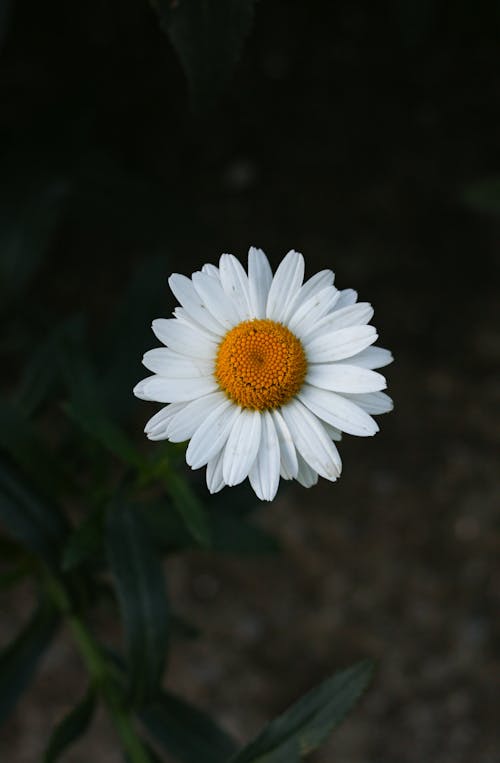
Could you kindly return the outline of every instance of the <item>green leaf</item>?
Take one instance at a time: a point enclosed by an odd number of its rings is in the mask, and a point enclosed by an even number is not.
[[[157,740],[168,753],[183,763],[225,763],[234,752],[236,748],[234,741],[205,713],[183,700],[168,692],[164,692],[154,702],[147,705],[139,712],[139,717],[149,733]]]
[[[145,520],[150,530],[151,534],[158,549],[163,553],[169,553],[181,549],[193,547],[194,543],[193,539],[181,518],[167,498],[158,503],[149,502],[144,505],[143,514]]]
[[[160,684],[165,665],[169,634],[168,621],[168,610],[164,574],[161,561],[141,514],[131,506],[117,504],[109,510],[107,526],[107,553],[116,588],[125,629],[132,699],[138,704],[154,696]]]
[[[500,214],[500,178],[494,177],[469,185],[463,190],[462,197],[465,204],[480,211],[493,214]]]
[[[48,502],[34,491],[25,477],[17,468],[4,457],[0,456],[0,518],[10,535],[30,551],[39,555],[51,564],[57,563],[60,547],[67,533],[67,522],[56,507]]]
[[[189,82],[193,106],[200,111],[213,104],[226,86],[240,57],[244,42],[252,27],[255,0],[176,0],[152,0],[159,14],[161,25],[179,56]]]
[[[92,719],[96,704],[95,692],[90,688],[84,697],[62,720],[52,732],[46,751],[43,758],[43,763],[55,763],[69,746],[85,733]]]
[[[14,641],[0,653],[0,725],[4,721],[30,682],[35,672],[39,659],[51,641],[55,633],[58,621],[53,611],[46,606],[40,606],[28,624]]]
[[[69,391],[69,401],[65,406],[65,410],[70,417],[85,433],[98,442],[120,459],[135,466],[142,466],[143,458],[139,451],[123,429],[109,417],[96,374],[85,348],[77,344],[68,351],[65,356],[64,371],[65,378]]]
[[[266,726],[256,739],[231,759],[231,763],[291,763],[299,760],[313,751],[329,736],[331,732],[342,720],[368,685],[373,672],[373,661],[366,660],[336,674],[308,693],[294,704],[283,714]]]
[[[100,555],[103,549],[104,522],[105,518],[103,509],[99,508],[92,512],[84,518],[80,525],[70,535],[63,551],[62,562],[62,568],[66,571],[72,570],[83,562]]]
[[[184,477],[172,469],[169,470],[165,480],[166,487],[171,497],[174,506],[192,537],[202,546],[206,547],[210,546],[211,538],[207,516],[204,507]]]
[[[125,432],[116,424],[108,418],[104,410],[96,399],[94,405],[80,406],[69,404],[65,406],[66,411],[72,420],[88,435],[96,440],[113,454],[127,463],[136,466],[142,466],[143,459],[141,454]]]

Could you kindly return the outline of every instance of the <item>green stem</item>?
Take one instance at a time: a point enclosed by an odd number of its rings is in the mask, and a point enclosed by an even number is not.
[[[73,614],[67,617],[67,622],[87,668],[94,684],[101,690],[106,682],[106,664],[102,655],[101,651],[88,630],[84,624],[76,615]]]
[[[140,739],[136,733],[130,713],[124,705],[122,698],[114,683],[109,664],[91,633],[83,622],[71,609],[67,594],[62,584],[54,576],[49,574],[47,582],[47,588],[51,595],[53,600],[64,616],[69,627],[93,682],[105,701],[123,746],[131,763],[151,763],[150,758]]]
[[[124,750],[127,752],[131,763],[151,763],[150,758],[135,730],[131,722],[130,716],[119,701],[115,703],[116,698],[112,699],[108,695],[107,699],[108,707],[117,731],[121,739]]]

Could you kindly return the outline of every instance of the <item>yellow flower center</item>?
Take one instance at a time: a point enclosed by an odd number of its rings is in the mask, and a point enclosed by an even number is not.
[[[306,374],[307,362],[301,342],[286,326],[268,319],[255,319],[242,322],[229,331],[225,336],[219,346],[216,362],[215,377],[221,389],[227,394],[229,398],[242,407],[261,411],[276,408],[285,404],[300,390]]]

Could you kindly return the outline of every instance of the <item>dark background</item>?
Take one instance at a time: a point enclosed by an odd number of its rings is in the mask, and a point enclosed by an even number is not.
[[[498,720],[499,628],[495,619],[500,591],[498,496],[498,290],[496,282],[500,236],[500,6],[494,2],[259,2],[254,28],[231,86],[210,113],[192,115],[182,68],[146,0],[74,3],[21,0],[0,6],[1,179],[0,243],[12,245],[12,221],[19,219],[21,245],[2,271],[4,383],[13,386],[26,358],[51,327],[74,311],[86,314],[93,338],[113,316],[124,289],[159,256],[165,280],[151,280],[151,306],[160,299],[164,316],[173,308],[165,279],[172,270],[188,273],[228,250],[243,259],[250,244],[264,248],[275,266],[290,247],[304,252],[309,275],[325,266],[334,269],[338,288],[353,287],[375,306],[381,345],[392,349],[397,360],[386,372],[396,411],[381,420],[381,433],[373,440],[343,438],[343,478],[307,491],[296,485],[257,512],[258,521],[279,536],[284,550],[278,557],[239,560],[195,553],[168,562],[170,591],[178,608],[207,631],[201,641],[178,645],[172,657],[168,684],[210,710],[243,740],[326,674],[365,655],[379,658],[375,687],[315,760],[357,763],[496,763],[500,757]],[[0,758],[19,763],[37,761],[48,728],[81,689],[81,666],[64,635],[46,658],[35,687],[0,735]],[[88,738],[68,754],[68,761],[118,761],[114,736],[100,718]],[[24,613],[18,596],[7,603],[0,627],[10,636]],[[131,384],[142,376],[135,347],[117,394],[128,397]],[[137,441],[151,409],[139,401],[131,403]],[[44,245],[29,259],[30,237]],[[144,312],[144,330],[158,311]],[[143,351],[155,344],[147,333]]]

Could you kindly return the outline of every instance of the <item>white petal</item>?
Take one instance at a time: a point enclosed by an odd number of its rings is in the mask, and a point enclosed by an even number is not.
[[[322,476],[331,481],[335,481],[341,473],[341,461],[336,447],[325,431],[320,421],[312,412],[296,399],[292,399],[289,403],[282,408],[282,414],[293,438],[296,448],[309,465]]]
[[[289,320],[294,314],[296,309],[313,296],[317,294],[327,287],[333,285],[334,279],[334,273],[330,270],[322,270],[315,274],[303,284],[297,293],[295,298],[290,305],[283,320],[287,325]]]
[[[224,450],[223,471],[224,480],[228,485],[233,486],[242,482],[247,476],[256,458],[261,438],[261,412],[242,408],[239,416],[234,423],[230,433]]]
[[[184,325],[186,325],[195,330],[199,333],[200,326],[189,314],[184,308],[178,306],[173,310],[173,314],[176,319]],[[217,341],[220,337],[216,336],[213,332],[206,332],[213,336],[213,341]]]
[[[296,310],[288,322],[288,328],[299,337],[304,336],[314,324],[321,320],[332,308],[335,304],[339,293],[333,286],[329,286],[311,297],[299,306],[298,304]]]
[[[157,374],[171,378],[192,378],[210,376],[214,370],[214,361],[179,354],[167,348],[163,347],[153,349],[145,353],[143,359],[143,363],[145,367]]]
[[[231,328],[238,324],[240,320],[233,300],[226,295],[219,281],[203,272],[195,272],[192,276],[192,281],[197,292],[210,312],[221,324],[227,328]]]
[[[170,277],[168,281],[172,292],[191,318],[199,324],[220,336],[224,335],[226,331],[225,327],[208,311],[206,306],[198,294],[191,280],[185,276],[174,273]]]
[[[393,362],[394,358],[389,350],[373,346],[367,348],[350,359],[352,363],[364,368],[373,369],[381,368],[386,366]]]
[[[302,286],[298,295],[301,303],[305,301],[315,294],[321,291],[328,286],[333,286],[335,276],[334,272],[329,269],[325,269],[318,272],[308,279]]]
[[[207,334],[185,325],[175,318],[173,319],[157,319],[153,321],[152,328],[157,338],[171,349],[182,354],[211,360],[215,359],[217,351],[217,342]]]
[[[186,403],[176,403],[165,406],[152,417],[146,424],[144,430],[149,439],[160,440],[167,439],[167,429],[170,422],[175,415],[186,406]]]
[[[183,442],[191,438],[195,432],[203,422],[205,418],[223,402],[227,399],[224,393],[218,391],[213,393],[191,401],[183,406],[170,420],[167,431],[168,439],[173,442]]]
[[[322,420],[323,427],[332,440],[337,441],[341,441],[342,437],[341,431],[327,422]]]
[[[306,407],[321,419],[329,423],[341,431],[358,436],[370,436],[375,434],[379,428],[375,421],[368,414],[352,401],[341,395],[304,384],[298,395],[299,398]]]
[[[357,325],[365,325],[371,320],[374,312],[372,306],[368,303],[359,303],[337,310],[338,300],[337,300],[334,311],[324,317],[317,323],[304,332],[304,336],[307,340],[311,340],[319,336],[335,331]]]
[[[218,345],[221,341],[221,337],[220,333],[217,333],[208,329],[206,325],[202,326],[199,322],[195,321],[185,309],[181,307],[176,307],[173,312],[173,314],[178,321],[183,324],[196,331],[196,333],[206,336],[210,341],[214,342]]]
[[[339,300],[337,304],[337,310],[353,304],[357,301],[358,294],[355,290],[351,289],[345,289],[341,290]]]
[[[145,399],[167,403],[190,401],[218,390],[218,385],[214,377],[171,379],[162,376],[154,375],[143,382],[141,390]]]
[[[304,347],[307,359],[309,363],[321,363],[341,360],[350,357],[364,349],[371,344],[376,341],[378,335],[374,327],[370,326],[356,326],[325,334],[311,340],[304,340]]]
[[[268,295],[272,280],[272,271],[268,259],[262,250],[252,247],[249,249],[248,260],[249,296],[252,313],[252,317],[262,319],[266,317],[266,308]]]
[[[379,391],[386,388],[386,381],[384,376],[374,371],[351,365],[340,363],[329,363],[327,364],[313,364],[309,365],[306,377],[306,382],[320,388],[337,392],[360,393]]]
[[[274,276],[269,292],[266,310],[266,317],[275,321],[282,321],[286,315],[289,304],[295,297],[302,283],[304,274],[304,259],[301,254],[292,250],[285,257],[280,264]]]
[[[186,462],[194,469],[199,468],[207,463],[217,455],[225,444],[232,426],[240,411],[230,400],[226,399],[207,417],[193,435],[186,452]]]
[[[217,493],[225,487],[226,483],[224,482],[222,470],[223,458],[224,451],[222,450],[207,463],[206,480],[208,489],[211,494]]]
[[[297,452],[290,432],[281,414],[278,410],[273,410],[271,413],[278,437],[280,449],[280,472],[284,479],[290,480],[297,476],[298,468]]]
[[[206,264],[204,264],[202,268],[202,272],[203,272],[212,277],[213,277],[219,281],[220,281],[220,277],[219,270],[216,266],[210,263]]]
[[[278,490],[280,474],[280,449],[278,437],[274,423],[271,414],[266,410],[261,416],[262,425],[261,440],[257,456],[253,465],[249,472],[249,481],[255,492],[260,499],[269,501],[273,500]]]
[[[220,259],[220,274],[222,286],[227,296],[232,300],[241,320],[247,320],[253,317],[250,305],[250,301],[248,277],[240,262],[233,255],[227,254],[223,254]]]
[[[147,385],[151,380],[155,378],[154,374],[153,376],[146,377],[146,378],[140,381],[134,386],[133,390],[133,394],[137,397],[143,400],[152,400],[152,398],[147,394],[146,389]]]
[[[318,473],[312,469],[302,457],[298,453],[299,465],[298,472],[296,478],[299,483],[306,488],[309,488],[317,484],[318,480]]]
[[[388,395],[382,392],[373,392],[369,393],[348,395],[348,398],[358,405],[369,414],[376,415],[384,414],[393,410],[393,401]]]

